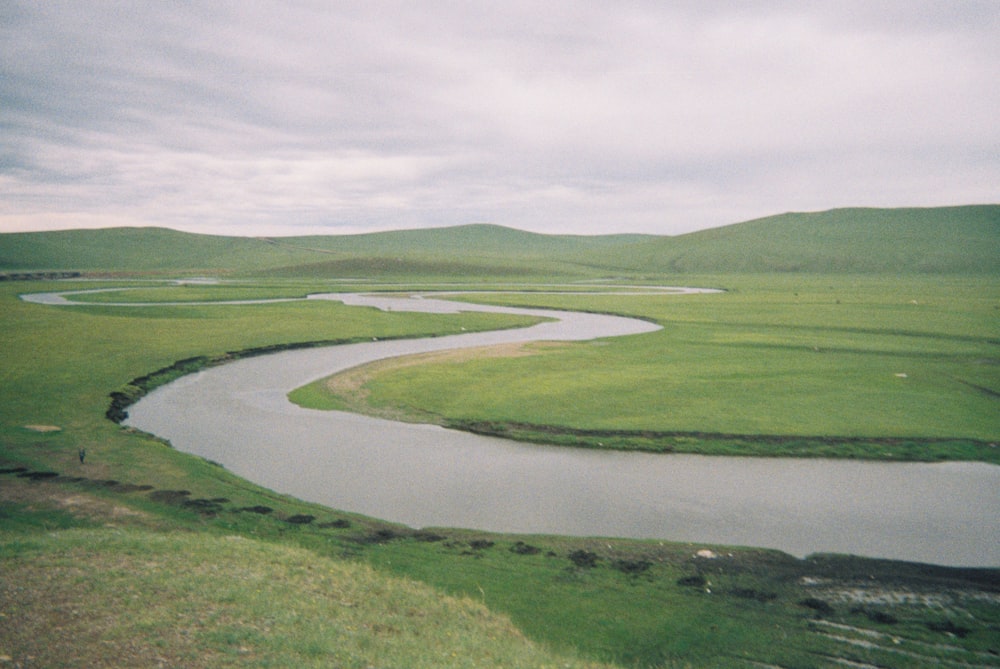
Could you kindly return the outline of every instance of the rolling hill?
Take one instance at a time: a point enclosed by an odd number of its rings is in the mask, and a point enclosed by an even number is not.
[[[229,237],[186,233],[160,228],[120,228],[0,234],[0,272],[52,271],[195,272],[266,274],[277,276],[339,277],[413,275],[506,277],[532,275],[580,277],[655,275],[692,273],[779,272],[890,274],[1000,274],[1000,204],[959,207],[884,209],[841,209],[812,213],[788,213],[678,236],[620,234],[592,236],[546,235],[486,224],[349,235],[282,237]]]
[[[839,209],[814,213],[788,213],[697,232],[674,238],[661,238],[634,247],[629,251],[636,269],[669,273],[771,272],[855,273],[866,274],[1000,274],[1000,205],[918,209]]]

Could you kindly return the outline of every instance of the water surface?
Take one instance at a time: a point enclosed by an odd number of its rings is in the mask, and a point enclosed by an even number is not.
[[[896,463],[809,459],[716,457],[595,451],[517,443],[424,425],[405,424],[340,412],[305,410],[288,402],[287,391],[333,372],[380,358],[443,349],[545,339],[561,340],[636,335],[659,328],[649,322],[600,315],[467,305],[439,300],[336,295],[312,297],[395,309],[488,310],[541,315],[558,320],[523,329],[416,340],[390,341],[286,352],[240,361],[185,377],[154,392],[130,408],[128,424],[169,439],[176,448],[222,463],[234,473],[277,491],[329,506],[418,527],[462,527],[504,532],[648,538],[687,542],[774,547],[800,557],[820,551],[964,566],[1000,566],[1000,467],[981,463]]]

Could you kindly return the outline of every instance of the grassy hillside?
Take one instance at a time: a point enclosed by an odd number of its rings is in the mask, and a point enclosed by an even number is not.
[[[338,236],[255,238],[197,235],[156,228],[129,228],[32,233],[0,234],[0,272],[64,270],[159,273],[200,272],[318,278],[397,277],[521,277],[542,276],[586,279],[619,276],[639,278],[682,273],[784,272],[1000,275],[1000,205],[927,209],[841,209],[824,212],[785,214],[679,236],[621,235],[584,236],[536,234],[493,225],[476,225]]]
[[[551,259],[570,256],[583,250],[602,250],[656,238],[650,235],[617,234],[593,236],[571,235],[545,235],[489,224],[472,224],[454,227],[395,231],[354,235],[287,238],[275,238],[275,242],[301,245],[305,247],[318,248],[359,256],[370,254],[391,255],[407,253],[452,255],[456,253],[466,253],[471,257],[488,259],[503,258],[511,255],[521,258]]]
[[[119,271],[136,272],[223,270],[239,267],[253,269],[291,262],[314,261],[323,257],[301,251],[276,248],[252,238],[199,235],[158,228],[112,228],[93,230],[73,230],[38,233],[15,233],[0,235],[0,269],[7,271],[48,270]]]
[[[447,228],[397,231],[356,235],[261,238],[233,237],[193,234],[158,228],[124,228],[0,234],[0,271],[13,272],[74,270],[83,271],[153,273],[176,272],[202,272],[301,277],[365,277],[391,275],[455,276],[587,273],[587,268],[574,267],[579,252],[616,248],[645,238],[639,235],[613,235],[593,237],[540,235],[492,225],[470,225]]]
[[[813,213],[789,213],[693,233],[674,238],[663,238],[635,245],[626,251],[629,258],[614,259],[617,265],[648,272],[688,273],[744,273],[799,272],[848,274],[967,274],[1000,275],[1000,205],[919,209],[842,209]]]
[[[284,238],[272,238],[270,243],[285,248],[307,249],[327,254],[326,260],[315,263],[288,265],[268,271],[270,276],[359,277],[383,276],[466,277],[519,277],[548,276],[588,277],[601,269],[593,267],[589,255],[616,257],[621,249],[656,238],[648,235],[607,235],[597,236],[543,235],[489,224],[474,224],[455,227],[396,231],[355,235]]]
[[[0,605],[4,606],[4,625],[0,626],[0,652],[16,653],[0,663],[18,662],[14,666],[76,667],[169,666],[194,668],[241,667],[394,667],[405,669],[476,666],[533,669],[544,666],[594,668],[599,665],[548,651],[527,641],[510,621],[471,599],[448,597],[416,581],[383,575],[364,565],[330,558],[302,548],[204,532],[156,532],[131,527],[114,530],[70,528],[58,533],[19,534],[16,541],[0,545]],[[0,539],[12,540],[12,534],[0,532]]]

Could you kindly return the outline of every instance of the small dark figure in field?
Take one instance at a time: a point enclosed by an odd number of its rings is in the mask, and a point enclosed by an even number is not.
[[[81,464],[85,462],[84,461],[86,456],[86,449],[80,449],[78,455],[79,455],[79,459]]]

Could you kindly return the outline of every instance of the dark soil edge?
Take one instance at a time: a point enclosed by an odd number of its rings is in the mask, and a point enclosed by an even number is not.
[[[371,340],[368,336],[350,338],[268,345],[228,352],[212,356],[197,356],[176,361],[172,364],[131,380],[117,390],[109,394],[111,401],[105,415],[108,420],[120,424],[128,417],[127,408],[155,389],[173,381],[182,376],[241,359],[285,351],[358,343]],[[414,337],[399,336],[401,337],[383,337],[382,340],[402,339]],[[439,335],[416,335],[422,338]]]
[[[968,460],[1000,464],[1000,446],[995,442],[965,438],[897,437],[743,434],[695,431],[619,430],[586,429],[516,422],[457,419],[443,422],[445,427],[477,434],[535,443],[615,450],[630,450],[658,453],[697,453],[711,455],[746,455],[784,457],[821,457],[932,462],[950,460]],[[871,453],[863,456],[862,450]]]

